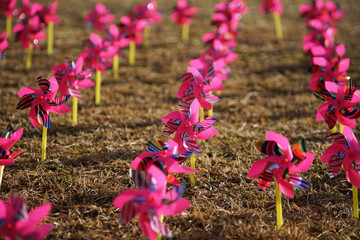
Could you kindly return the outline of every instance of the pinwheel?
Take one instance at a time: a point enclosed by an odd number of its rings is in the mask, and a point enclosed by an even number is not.
[[[31,68],[32,59],[33,47],[38,48],[40,48],[39,43],[39,41],[45,38],[46,38],[46,34],[42,31],[42,28],[40,24],[40,19],[38,15],[36,15],[30,18],[32,19],[23,23],[16,24],[13,29],[14,32],[16,37],[16,40],[19,41],[24,49],[28,49],[28,55],[26,63],[25,69],[28,70]]]
[[[0,0],[0,10],[6,18],[6,32],[8,37],[12,36],[11,35],[12,21],[12,19],[16,5],[16,0]]]
[[[224,23],[214,30],[216,31],[212,33],[205,33],[202,37],[202,41],[207,44],[211,46],[212,46],[215,39],[216,39],[220,40],[223,44],[231,48],[235,48],[237,44],[235,40],[235,36],[231,31],[230,33],[228,24]]]
[[[359,218],[358,201],[358,196],[357,189],[360,188],[360,145],[350,127],[344,126],[342,133],[334,133],[328,136],[328,140],[333,143],[324,153],[320,159],[329,165],[330,178],[337,177],[342,165],[347,179],[352,185],[353,187],[353,194],[354,216],[355,218]]]
[[[59,91],[62,97],[68,95],[73,96],[73,125],[77,125],[78,99],[81,99],[81,94],[78,88],[83,89],[88,88],[94,86],[94,82],[91,80],[89,78],[92,72],[89,68],[83,71],[83,67],[84,59],[80,56],[75,63],[69,59],[65,59],[64,63],[51,68],[51,70],[59,84]]]
[[[344,45],[340,45],[335,48],[334,53],[335,51],[335,56],[326,58],[326,55],[330,55],[326,51],[327,48],[321,46],[313,47],[311,50],[312,54],[316,56],[313,57],[313,75],[310,81],[310,90],[313,91],[320,90],[324,89],[324,82],[330,81],[335,82],[339,82],[342,76],[346,76],[347,69],[349,68],[350,62],[350,58],[342,58],[345,53],[345,49]]]
[[[280,228],[283,222],[282,217],[281,196],[281,192],[290,198],[294,198],[294,187],[300,189],[305,189],[309,188],[308,184],[300,177],[295,174],[307,171],[311,165],[314,159],[314,154],[306,152],[305,144],[304,140],[299,141],[292,150],[290,145],[288,139],[281,135],[274,132],[268,131],[266,137],[266,141],[257,143],[257,149],[268,156],[255,162],[250,169],[247,176],[251,178],[259,178],[258,186],[260,190],[266,190],[273,178],[275,178],[276,192],[277,227]]]
[[[62,114],[69,112],[71,109],[64,104],[68,99],[69,97],[68,95],[55,98],[58,88],[58,84],[54,76],[48,80],[44,79],[40,76],[38,76],[38,83],[40,90],[32,87],[26,87],[21,90],[16,94],[21,98],[19,102],[16,107],[16,109],[21,110],[28,108],[30,108],[29,118],[33,126],[36,128],[41,125],[43,125],[42,147],[42,151],[41,160],[44,161],[46,157],[46,153],[47,131],[50,127],[50,117],[49,112],[57,113]]]
[[[86,46],[87,44],[88,49],[80,53],[80,57],[84,58],[85,68],[91,68],[96,70],[95,102],[96,106],[100,104],[101,96],[101,74],[105,71],[107,67],[111,66],[112,62],[107,59],[112,59],[119,49],[115,46],[105,44],[105,40],[101,39],[101,37],[96,34],[92,33],[90,35],[90,39],[86,41]]]
[[[58,1],[54,1],[50,6],[45,6],[40,13],[40,17],[41,21],[44,25],[48,27],[47,42],[47,51],[48,55],[52,55],[53,53],[53,49],[54,29],[54,23],[58,23],[59,21],[59,19],[56,13],[56,10],[58,5]]]
[[[134,66],[135,62],[135,55],[136,45],[140,45],[142,42],[144,37],[143,33],[145,28],[147,24],[146,20],[142,19],[134,19],[129,16],[122,16],[120,20],[121,25],[120,26],[120,34],[121,36],[129,41],[129,64]]]
[[[23,133],[23,129],[22,128],[14,132],[14,130],[10,124],[9,124],[6,129],[2,134],[0,138],[0,149],[1,153],[0,164],[0,189],[1,187],[2,180],[3,176],[3,173],[5,166],[12,165],[14,162],[14,158],[18,156],[24,152],[25,151],[18,151],[11,153],[9,151],[12,146],[21,138]]]
[[[215,6],[215,12],[212,16],[212,24],[219,28],[224,23],[229,26],[229,30],[232,34],[236,35],[237,34],[239,29],[238,24],[240,20],[242,17],[242,15],[246,13],[248,9],[247,7],[247,3],[243,0],[230,0],[226,2],[217,3]]]
[[[170,173],[193,173],[197,172],[197,171],[188,167],[181,166],[180,163],[187,159],[189,156],[189,154],[178,154],[178,144],[171,139],[164,143],[161,140],[157,141],[149,141],[148,146],[149,152],[145,152],[141,154],[135,158],[131,165],[135,170],[142,171],[146,171],[150,166],[155,165],[164,172],[167,176],[167,182],[174,185],[178,185],[181,183]]]
[[[139,225],[144,234],[151,240],[156,239],[159,234],[170,237],[172,235],[170,230],[161,220],[161,216],[170,216],[179,214],[185,210],[190,205],[190,201],[182,198],[184,187],[180,185],[174,187],[170,190],[166,192],[166,175],[158,168],[154,165],[149,167],[148,172],[138,172],[135,176],[135,181],[140,188],[135,190],[125,190],[113,200],[113,205],[121,210],[121,213],[119,217],[120,223],[124,224],[130,222],[139,213]]]
[[[335,22],[341,19],[344,15],[343,13],[336,4],[328,0],[325,2],[322,0],[316,0],[311,4],[306,4],[302,5],[299,9],[299,12],[305,17],[306,21],[307,25],[311,19],[317,19],[332,26],[333,26]]]
[[[193,153],[191,156],[191,168],[195,169],[195,155],[193,154],[199,155],[199,147],[195,139],[204,140],[208,139],[212,137],[217,133],[216,129],[212,127],[217,117],[209,117],[200,122],[199,121],[199,109],[200,105],[199,101],[195,97],[190,106],[189,99],[183,99],[179,100],[179,105],[180,111],[175,111],[165,116],[162,120],[165,125],[162,135],[167,136],[171,135],[175,133],[174,141],[178,144],[179,149],[179,153],[182,154],[189,152],[189,151]],[[195,186],[195,179],[193,173],[191,176],[191,184]]]
[[[235,61],[238,56],[238,54],[234,53],[232,47],[227,45],[227,43],[222,43],[219,39],[215,39],[213,42],[212,47],[210,47],[200,55],[199,59],[202,61],[209,58],[214,60],[214,61],[222,58],[226,64],[233,63],[231,62]]]
[[[336,28],[330,26],[316,19],[312,19],[309,23],[308,27],[310,28],[310,32],[304,37],[303,42],[303,50],[307,52],[311,50],[314,46],[318,46],[331,47],[334,45],[334,36],[337,32]]]
[[[0,199],[0,239],[27,239],[42,240],[46,238],[49,233],[52,229],[52,224],[50,223],[45,224],[38,226],[39,223],[50,213],[51,207],[51,203],[46,203],[36,208],[29,213],[28,212],[24,201],[21,197],[13,196],[9,198],[7,205],[3,200]]]
[[[106,29],[107,29],[111,22],[115,19],[115,15],[111,14],[109,9],[107,9],[105,5],[101,3],[97,3],[94,9],[91,10],[85,17],[85,21],[86,21],[89,28],[95,28],[100,33],[101,33]]]
[[[353,128],[355,127],[356,123],[355,119],[360,116],[360,110],[351,108],[356,104],[360,102],[360,95],[359,90],[355,90],[351,79],[348,79],[346,86],[342,87],[333,82],[325,82],[325,90],[316,92],[315,95],[320,99],[327,102],[318,108],[316,118],[316,120],[320,121],[324,120],[329,128],[329,129],[333,129],[338,122],[343,125]]]
[[[122,53],[120,49],[125,47],[129,45],[130,42],[129,39],[123,38],[120,34],[119,28],[114,24],[111,24],[108,30],[108,34],[107,35],[104,39],[104,44],[106,47],[111,46],[116,47],[117,51],[113,58],[113,73],[114,79],[118,79],[119,78],[118,73],[119,61],[119,57]]]
[[[0,65],[1,63],[1,62],[4,56],[2,52],[8,47],[7,37],[7,33],[5,32],[1,34],[0,37]]]
[[[282,14],[283,8],[283,3],[280,1],[282,0],[263,0],[260,5],[259,9],[260,13],[265,14],[266,14],[272,11],[274,20],[276,35],[279,40],[282,40],[283,38],[282,28],[281,23],[281,19],[280,15]]]
[[[194,18],[196,13],[198,12],[198,8],[192,7],[190,5],[186,0],[178,0],[173,12],[171,15],[171,20],[182,26],[182,40],[184,41],[188,41],[189,39],[189,27],[191,23],[192,18]]]
[[[146,22],[146,26],[144,29],[144,39],[143,44],[145,47],[148,46],[149,40],[149,36],[150,32],[151,24],[158,23],[162,21],[162,16],[161,12],[157,11],[157,2],[155,1],[151,1],[143,4],[136,5],[133,10],[131,14],[131,18],[136,19],[144,19]]]

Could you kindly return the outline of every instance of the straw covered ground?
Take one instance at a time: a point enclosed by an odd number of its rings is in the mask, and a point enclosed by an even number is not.
[[[259,0],[248,2],[249,12],[242,18],[240,35],[235,52],[239,54],[237,61],[231,64],[232,74],[226,82],[221,102],[215,105],[214,112],[217,118],[215,125],[219,133],[201,147],[201,154],[197,161],[196,187],[189,187],[189,175],[177,175],[186,186],[185,198],[191,200],[192,204],[182,215],[164,218],[177,239],[360,239],[360,222],[352,218],[352,198],[351,185],[347,182],[343,173],[334,179],[330,179],[326,165],[319,158],[327,147],[326,137],[329,132],[324,122],[316,122],[315,117],[316,110],[322,103],[308,91],[310,59],[302,52],[302,37],[306,34],[305,23],[296,10],[301,4],[311,2],[285,0],[285,12],[282,16],[285,40],[280,44],[275,37],[272,16],[261,16],[258,12]],[[119,210],[112,208],[112,202],[119,193],[126,189],[135,187],[128,174],[131,161],[146,148],[146,141],[160,139],[163,126],[161,118],[172,111],[178,110],[176,94],[180,84],[176,76],[185,72],[190,60],[199,56],[204,49],[201,38],[204,33],[212,30],[210,20],[214,4],[219,1],[209,0],[198,0],[192,2],[201,9],[191,28],[191,40],[187,43],[180,42],[180,28],[168,19],[175,1],[158,0],[159,8],[163,13],[164,21],[153,28],[151,32],[150,48],[137,48],[135,66],[128,66],[126,49],[120,61],[120,80],[113,80],[111,70],[107,70],[103,78],[101,106],[94,105],[94,89],[84,89],[79,111],[79,125],[72,126],[70,113],[65,115],[51,115],[52,126],[48,133],[48,153],[46,162],[40,163],[41,141],[41,128],[34,129],[30,123],[27,110],[18,111],[14,108],[19,99],[15,93],[26,86],[37,87],[36,80],[38,73],[46,78],[51,77],[50,67],[62,63],[64,57],[75,59],[84,48],[81,42],[90,35],[83,18],[96,1],[79,1],[61,0],[58,9],[61,23],[55,26],[55,47],[53,56],[47,57],[45,41],[40,51],[35,51],[32,68],[28,73],[23,69],[27,53],[12,38],[9,42],[10,46],[5,52],[6,57],[0,67],[0,127],[4,128],[10,121],[16,129],[24,127],[24,136],[12,149],[26,151],[16,161],[14,165],[6,168],[0,194],[0,198],[7,200],[12,190],[24,196],[30,210],[45,202],[52,202],[52,210],[45,222],[54,222],[54,229],[48,239],[140,239],[144,237],[139,228],[137,219],[124,226],[118,224]],[[253,162],[263,157],[254,147],[255,143],[264,139],[268,129],[284,135],[294,144],[303,137],[306,141],[308,151],[317,155],[309,172],[302,175],[310,185],[309,190],[296,190],[294,199],[283,198],[284,227],[280,230],[276,229],[275,194],[273,183],[264,193],[257,190],[257,180],[247,178],[246,174]],[[347,49],[346,57],[352,58],[349,73],[359,86],[360,47],[359,2],[355,0],[341,1],[341,7],[347,16],[338,24],[337,43],[344,43]],[[124,1],[109,0],[104,2],[118,18],[125,15],[142,0]],[[5,22],[1,17],[0,29],[4,30]],[[359,126],[354,133],[360,137]]]

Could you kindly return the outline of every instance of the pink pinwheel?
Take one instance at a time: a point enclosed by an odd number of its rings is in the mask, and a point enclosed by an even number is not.
[[[39,16],[36,15],[31,18],[31,21],[26,22],[17,24],[14,26],[13,31],[14,31],[16,40],[21,42],[23,48],[26,49],[31,45],[29,44],[33,44],[35,48],[40,48],[39,41],[46,38],[46,34],[42,31],[43,28],[41,27],[40,20]]]
[[[303,50],[307,52],[311,50],[314,46],[319,46],[330,47],[334,45],[334,37],[337,31],[337,29],[333,27],[331,27],[317,19],[312,19],[314,20],[310,20],[308,27],[311,29],[309,33],[304,37],[303,42]]]
[[[120,34],[122,38],[126,39],[130,42],[134,42],[136,45],[140,45],[142,43],[144,36],[143,32],[145,28],[147,25],[147,21],[143,19],[134,19],[129,16],[124,16],[120,18],[120,24],[121,22],[120,29]]]
[[[46,237],[52,229],[52,224],[50,223],[37,226],[49,213],[51,209],[51,204],[47,203],[40,206],[28,213],[24,200],[20,197],[10,197],[8,201],[8,206],[4,201],[0,199],[0,238],[7,240],[17,239],[32,240],[42,240],[46,238]]]
[[[343,130],[343,134],[339,133],[335,133],[328,136],[328,140],[333,143],[324,153],[320,159],[329,165],[330,178],[337,177],[342,165],[345,172],[347,180],[353,185],[360,189],[360,145],[350,127],[344,126]]]
[[[175,7],[173,12],[171,15],[171,20],[175,22],[180,25],[190,25],[191,23],[191,19],[195,17],[195,15],[198,11],[198,8],[192,7],[190,5],[186,0],[178,0],[177,3],[176,7]]]
[[[162,222],[158,219],[161,215],[166,216],[170,216],[179,214],[185,210],[190,205],[190,201],[182,198],[182,195],[184,191],[184,187],[180,185],[174,187],[170,190],[166,192],[166,176],[160,169],[153,165],[148,168],[148,173],[136,171],[135,177],[135,181],[141,189],[131,190],[125,190],[113,200],[113,205],[122,210],[119,218],[121,223],[129,223],[139,212],[139,225],[144,234],[151,240],[156,240],[158,233],[168,237],[172,236],[170,229]]]
[[[217,133],[216,129],[212,127],[217,117],[209,117],[205,119],[201,122],[199,122],[199,109],[200,105],[198,100],[195,98],[191,104],[182,98],[179,102],[180,113],[179,111],[175,111],[169,114],[162,119],[163,123],[165,123],[165,127],[162,134],[164,136],[169,136],[175,132],[174,140],[178,145],[180,154],[183,154],[189,151],[197,155],[199,154],[199,149],[198,145],[194,139],[204,140],[209,139]]]
[[[215,29],[215,32],[211,33],[206,33],[202,36],[202,40],[203,42],[212,46],[215,39],[216,39],[220,40],[223,44],[231,48],[235,48],[237,44],[235,40],[235,35],[231,32],[229,30],[228,24],[222,23],[219,27]]]
[[[122,35],[121,37],[119,29],[115,24],[111,24],[108,30],[108,33],[103,40],[104,42],[104,46],[107,47],[112,46],[118,49],[117,52],[117,54],[121,55],[122,53],[120,49],[128,46],[130,42],[130,40],[125,38]]]
[[[107,7],[101,3],[98,3],[93,10],[92,10],[85,16],[85,20],[87,23],[89,28],[91,28],[95,27],[96,30],[100,33],[107,29],[111,22],[115,19],[115,15],[111,14],[109,9],[105,8]]]
[[[38,76],[38,84],[41,90],[31,87],[26,87],[21,90],[16,94],[21,98],[19,102],[15,108],[21,110],[31,107],[29,115],[30,120],[33,126],[37,128],[40,124],[49,129],[50,127],[50,117],[49,112],[57,113],[62,114],[69,112],[70,108],[64,104],[68,100],[69,96],[64,96],[55,98],[58,88],[58,84],[54,76],[48,80],[44,79],[40,76]]]
[[[295,174],[307,171],[311,165],[314,159],[314,154],[306,152],[305,144],[304,140],[299,141],[292,150],[290,145],[288,139],[281,135],[274,132],[268,131],[266,137],[266,141],[257,143],[257,149],[268,156],[255,162],[250,169],[247,176],[251,178],[259,178],[258,186],[260,190],[266,190],[274,176],[278,184],[281,192],[290,198],[294,198],[294,187],[300,189],[305,189],[309,188],[308,184],[300,177]]]
[[[197,69],[202,75],[205,80],[205,82],[210,82],[210,85],[212,85],[213,90],[218,91],[222,91],[225,89],[224,88],[221,81],[222,81],[226,80],[231,73],[231,69],[226,65],[224,59],[221,58],[215,61],[214,60],[209,58],[210,59],[194,59],[190,61],[191,66]]]
[[[320,106],[317,111],[316,120],[320,121],[325,120],[325,121],[330,130],[336,125],[337,121],[341,124],[354,128],[356,124],[355,119],[360,116],[360,110],[351,108],[355,105],[360,102],[360,91],[355,89],[350,78],[344,87],[342,87],[333,82],[325,82],[325,91],[316,92],[316,96],[320,99],[327,102]]]
[[[23,0],[22,3],[22,7],[15,11],[18,18],[19,23],[28,24],[28,21],[34,17],[35,16],[41,17],[40,16],[40,12],[43,11],[44,6],[42,4],[36,3],[32,3],[28,0]]]
[[[151,1],[143,4],[136,5],[133,10],[130,17],[134,19],[142,19],[146,20],[147,24],[147,27],[151,27],[149,26],[154,23],[158,23],[162,21],[162,19],[161,12],[157,11],[157,2],[155,1]]]
[[[107,69],[105,68],[112,66],[112,62],[108,59],[112,59],[119,49],[115,46],[105,44],[105,40],[101,39],[101,37],[96,34],[92,33],[90,35],[90,39],[86,41],[86,42],[88,49],[80,53],[80,57],[84,58],[85,67],[88,68],[92,68],[99,71],[103,72]]]
[[[83,67],[84,59],[80,56],[75,63],[66,58],[64,63],[51,68],[51,70],[59,84],[59,91],[62,96],[66,95],[70,95],[79,99],[81,99],[81,95],[79,89],[83,89],[88,88],[94,86],[94,82],[91,80],[89,78],[92,72],[89,68],[83,71]]]
[[[310,81],[310,90],[313,91],[320,90],[324,89],[324,82],[330,81],[335,82],[339,82],[339,79],[343,76],[345,76],[350,64],[350,58],[342,58],[345,53],[345,49],[344,45],[340,45],[335,48],[335,56],[326,58],[327,54],[329,56],[325,47],[320,46],[314,47],[311,50],[312,54],[316,56],[312,58],[314,67],[313,70],[313,75]]]
[[[336,4],[330,1],[323,2],[325,1],[322,0],[314,0],[312,5],[308,4],[304,4],[299,8],[299,12],[305,17],[306,21],[307,25],[311,19],[317,19],[332,26],[337,21],[341,19],[344,15],[343,13]]]
[[[58,5],[58,1],[54,1],[50,6],[45,6],[40,13],[40,19],[42,23],[46,26],[50,23],[49,22],[57,23],[59,22],[59,18],[57,15],[56,10]]]
[[[211,84],[211,80],[213,80],[213,71],[208,72],[207,76],[204,77],[199,71],[199,70],[194,67],[187,67],[187,73],[181,75],[180,78],[183,82],[179,89],[177,96],[180,99],[187,98],[185,99],[192,98],[196,98],[200,104],[200,106],[207,110],[211,109],[213,103],[220,101],[218,97],[209,93],[211,91],[219,90],[223,90],[222,83],[221,79],[216,79],[217,83]]]
[[[224,62],[228,64],[231,63],[237,59],[238,55],[239,54],[234,53],[232,47],[227,45],[227,43],[223,43],[218,39],[214,39],[212,47],[210,47],[198,58],[203,61],[203,60],[208,58],[216,60],[223,58]]]
[[[7,37],[7,33],[5,32],[1,34],[0,37],[0,63],[3,58],[3,53],[2,53],[8,46]]]
[[[170,139],[165,143],[161,141],[149,141],[148,146],[150,152],[145,152],[141,154],[135,158],[131,165],[135,170],[142,171],[146,171],[151,165],[155,165],[164,172],[167,176],[167,182],[175,185],[179,185],[180,183],[171,173],[193,173],[198,172],[191,168],[179,165],[181,161],[182,162],[188,158],[191,154],[178,155],[178,144]]]
[[[4,133],[3,132],[0,138],[0,152],[1,150],[0,166],[5,166],[12,165],[14,162],[14,158],[18,156],[24,152],[25,151],[18,151],[11,153],[10,154],[10,149],[22,136],[23,132],[23,128],[20,129],[15,132],[11,125],[9,124],[6,129]]]
[[[282,4],[281,0],[263,0],[260,5],[259,8],[259,10],[261,14],[265,14],[270,13],[268,12],[282,14],[283,8],[283,2]]]
[[[13,16],[16,5],[16,0],[0,0],[0,12],[2,12],[3,13],[5,17],[11,17]]]

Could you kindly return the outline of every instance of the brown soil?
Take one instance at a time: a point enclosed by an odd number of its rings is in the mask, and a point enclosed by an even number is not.
[[[182,215],[164,218],[177,239],[358,239],[360,234],[360,223],[352,217],[352,199],[351,186],[342,174],[331,181],[326,164],[320,161],[320,157],[329,144],[324,140],[328,132],[324,122],[315,121],[315,113],[321,103],[307,90],[310,78],[308,57],[302,52],[302,38],[306,33],[304,21],[297,12],[300,2],[285,0],[285,12],[282,16],[285,40],[281,43],[276,40],[271,16],[261,16],[258,11],[259,0],[249,2],[249,12],[243,17],[237,51],[239,59],[231,65],[232,74],[226,82],[221,102],[215,105],[214,112],[218,119],[215,126],[220,133],[201,146],[201,153],[197,163],[196,187],[189,187],[189,176],[178,175],[186,187],[185,197],[193,203]],[[36,78],[39,74],[46,78],[51,77],[50,68],[62,62],[64,57],[75,59],[83,49],[82,41],[90,35],[83,18],[96,1],[79,1],[61,0],[59,6],[60,24],[55,25],[55,54],[48,58],[44,41],[40,51],[35,51],[32,68],[28,73],[24,69],[26,54],[19,44],[11,40],[5,59],[0,67],[0,127],[4,128],[10,121],[16,129],[24,127],[24,136],[12,149],[27,151],[11,166],[6,168],[0,198],[7,200],[11,191],[16,191],[25,198],[30,210],[45,202],[52,202],[52,211],[45,221],[54,223],[54,229],[48,239],[135,239],[144,238],[139,228],[137,219],[122,227],[118,223],[119,210],[112,209],[112,202],[119,193],[134,186],[128,175],[130,163],[137,155],[146,150],[146,141],[160,138],[163,127],[161,118],[177,108],[176,94],[180,84],[176,77],[185,71],[190,59],[196,58],[204,49],[201,38],[204,33],[211,30],[210,20],[215,0],[196,0],[193,4],[200,7],[200,11],[191,28],[191,40],[187,44],[179,42],[180,28],[168,20],[175,1],[158,0],[159,8],[163,11],[164,21],[152,28],[150,48],[138,48],[136,54],[136,66],[127,66],[127,50],[121,59],[120,80],[113,80],[111,70],[106,71],[103,78],[101,106],[96,107],[94,103],[94,89],[85,89],[80,104],[78,126],[72,126],[70,113],[65,115],[51,115],[52,123],[48,138],[48,154],[46,162],[40,163],[41,129],[34,129],[28,118],[28,111],[18,111],[14,108],[19,99],[15,93],[26,86],[36,87]],[[264,139],[268,129],[287,136],[292,144],[302,138],[306,140],[308,151],[317,155],[313,165],[308,172],[302,175],[310,185],[310,190],[295,190],[295,199],[283,198],[284,227],[278,231],[276,227],[275,194],[273,183],[264,193],[257,190],[257,180],[245,177],[253,162],[263,157],[254,147],[254,143]],[[346,57],[352,58],[349,74],[357,82],[360,76],[360,47],[359,4],[357,0],[347,0],[340,3],[347,16],[338,24],[337,43],[345,43],[347,50]],[[105,3],[119,19],[141,0],[121,1],[110,0]],[[0,27],[4,30],[4,22],[2,17]],[[354,134],[359,135],[358,126]]]

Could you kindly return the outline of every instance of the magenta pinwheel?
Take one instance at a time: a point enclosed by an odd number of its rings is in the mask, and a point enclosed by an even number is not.
[[[233,52],[233,48],[226,42],[222,43],[219,39],[215,39],[213,42],[212,46],[209,47],[199,58],[199,59],[203,61],[208,58],[210,58],[216,60],[223,58],[224,62],[228,64],[231,63],[237,59],[238,56],[239,55]]]
[[[213,33],[206,33],[202,36],[202,40],[203,42],[212,46],[215,39],[216,39],[220,40],[223,44],[231,48],[235,48],[237,44],[235,40],[235,34],[231,32],[230,32],[228,24],[224,23],[222,23],[219,27],[215,29]]]
[[[113,200],[113,205],[122,210],[119,218],[121,223],[129,223],[139,212],[139,225],[144,234],[151,240],[155,240],[158,234],[161,234],[168,237],[172,236],[170,229],[162,222],[158,219],[161,215],[166,216],[170,216],[179,214],[185,210],[190,205],[190,201],[182,198],[184,187],[181,185],[175,186],[170,190],[166,192],[166,176],[159,168],[152,164],[146,172],[142,171],[135,171],[135,182],[141,188],[134,190],[130,189],[124,191]]]
[[[38,226],[38,225],[50,212],[51,208],[51,204],[49,203],[44,204],[36,208],[29,213],[28,212],[24,200],[20,197],[10,197],[7,204],[2,200],[0,198],[0,238],[8,240],[9,239],[42,240],[46,238],[49,233],[52,229],[52,224],[50,223],[45,224]]]
[[[38,15],[34,15],[36,16],[31,17],[31,21],[27,21],[23,23],[16,24],[13,29],[15,36],[16,40],[20,42],[21,43],[23,48],[26,49],[31,45],[29,44],[33,44],[35,48],[40,48],[39,41],[46,38],[46,34],[42,31],[43,29],[41,25],[40,19]]]
[[[158,23],[162,21],[162,17],[161,12],[157,11],[157,7],[158,5],[156,1],[152,1],[137,5],[133,8],[133,10],[131,14],[130,17],[134,19],[142,19],[146,20],[147,24],[147,27],[151,27],[149,26],[154,23]]]
[[[121,37],[126,39],[130,42],[134,42],[136,45],[140,45],[142,43],[144,36],[143,32],[145,28],[147,25],[147,21],[143,19],[135,19],[130,16],[124,16],[120,18],[120,24],[121,22],[120,29],[120,33]]]
[[[325,23],[332,25],[337,21],[341,19],[344,15],[343,13],[336,4],[331,1],[328,1],[324,2],[324,0],[316,0],[311,4],[306,4],[302,5],[299,9],[299,12],[305,17],[307,25],[311,19],[317,19]]]
[[[7,37],[7,33],[5,32],[1,34],[0,37],[0,61],[3,59],[3,55],[4,56],[2,52],[8,47]]]
[[[0,12],[2,12],[3,13],[5,17],[11,17],[13,16],[16,5],[16,0],[0,0]]]
[[[226,65],[224,59],[221,58],[215,61],[213,59],[209,58],[207,59],[194,59],[190,61],[190,65],[198,70],[201,74],[205,80],[205,82],[209,82],[213,89],[211,90],[219,91],[223,91],[224,89],[223,84],[222,86],[222,81],[226,80],[231,73],[231,69]]]
[[[43,7],[42,12],[41,10],[39,14],[40,16],[40,20],[46,27],[49,23],[50,22],[57,23],[59,22],[59,18],[57,15],[56,10],[58,6],[58,1],[54,1],[53,3],[48,6]]]
[[[257,143],[257,149],[268,156],[255,162],[250,169],[247,176],[251,178],[259,178],[258,186],[260,190],[266,190],[273,178],[275,178],[279,186],[281,192],[292,199],[294,196],[294,187],[300,189],[305,189],[309,188],[308,184],[299,176],[296,173],[304,172],[308,170],[312,163],[314,158],[314,154],[306,152],[305,144],[304,140],[299,141],[292,150],[288,139],[281,135],[274,132],[268,131],[266,137],[266,141]]]
[[[101,39],[101,37],[96,34],[92,33],[90,35],[90,39],[86,41],[87,49],[80,53],[80,57],[84,58],[85,67],[88,68],[92,68],[99,71],[103,72],[107,69],[105,68],[112,66],[112,62],[110,61],[114,56],[117,53],[118,49],[116,46],[109,45],[105,43],[105,40]]]
[[[141,154],[135,158],[131,165],[135,170],[142,171],[146,171],[151,165],[155,165],[164,172],[167,176],[167,182],[174,185],[178,185],[181,183],[170,173],[193,173],[198,172],[191,168],[179,165],[180,163],[187,159],[190,156],[182,155],[178,154],[178,144],[171,139],[164,143],[162,140],[156,141],[149,141],[148,146],[149,152],[145,152]]]
[[[328,136],[328,140],[333,143],[330,147],[329,146],[320,159],[329,165],[330,178],[333,178],[337,176],[342,166],[346,175],[347,180],[353,185],[360,189],[360,156],[359,154],[360,150],[360,146],[351,128],[344,126],[343,133],[335,133]]]
[[[23,132],[23,128],[20,129],[14,132],[14,131],[13,127],[9,124],[6,129],[2,134],[0,138],[0,152],[1,150],[0,166],[5,166],[12,165],[14,162],[14,158],[18,156],[24,152],[25,151],[18,151],[11,153],[10,154],[10,149],[22,136]]]
[[[259,8],[260,13],[265,14],[270,13],[268,12],[282,14],[283,8],[283,3],[280,1],[282,0],[263,0],[260,5]]]
[[[59,84],[59,91],[62,96],[66,95],[70,95],[79,99],[81,99],[81,94],[78,88],[83,89],[88,88],[94,86],[94,82],[88,78],[91,76],[92,72],[90,69],[83,70],[84,59],[80,56],[76,62],[76,63],[66,58],[64,63],[51,68],[51,70]]]
[[[360,116],[360,110],[351,108],[356,104],[360,102],[360,95],[359,90],[355,90],[355,89],[350,78],[344,87],[342,87],[333,82],[325,82],[325,89],[327,90],[316,92],[315,96],[324,101],[326,101],[326,103],[320,106],[317,111],[316,120],[321,121],[325,120],[325,121],[330,130],[335,126],[337,122],[346,126],[353,128],[355,127],[356,123],[355,119]]]
[[[165,127],[162,134],[163,136],[167,136],[171,135],[175,133],[174,141],[178,144],[180,155],[190,151],[191,152],[198,155],[199,153],[199,147],[195,139],[204,140],[209,139],[217,133],[216,129],[212,127],[217,117],[209,117],[205,119],[201,122],[199,122],[199,109],[200,105],[198,100],[194,99],[190,106],[189,101],[182,99],[179,102],[180,113],[179,111],[175,111],[169,114],[162,119],[163,123],[165,123]]]
[[[64,104],[68,100],[69,96],[63,96],[56,98],[55,97],[58,90],[58,84],[56,79],[52,76],[49,80],[43,79],[40,75],[37,80],[40,90],[32,87],[26,87],[21,90],[16,94],[21,98],[15,109],[22,110],[30,107],[29,117],[32,124],[35,128],[41,125],[49,129],[50,127],[50,117],[49,112],[57,113],[62,114],[69,112],[70,108]]]
[[[94,28],[100,33],[107,29],[111,22],[115,20],[115,15],[111,14],[109,9],[107,9],[105,5],[101,3],[97,3],[99,4],[96,4],[95,8],[90,11],[85,17],[85,21],[87,22],[89,28]]]
[[[327,47],[335,45],[334,44],[334,35],[336,34],[337,30],[337,29],[326,24],[317,19],[314,19],[309,21],[308,27],[310,28],[310,32],[304,37],[303,42],[303,50],[305,51],[309,51],[315,46],[323,46]]]
[[[176,7],[175,7],[173,12],[171,15],[171,20],[175,22],[180,25],[190,25],[191,23],[192,18],[194,18],[196,13],[198,12],[198,9],[194,7],[191,7],[189,3],[185,0],[178,0],[177,3]]]
[[[177,96],[180,99],[187,98],[196,98],[200,104],[200,106],[207,110],[211,109],[213,103],[220,101],[218,97],[209,93],[211,91],[220,90],[218,87],[219,83],[222,87],[222,82],[219,78],[217,84],[211,84],[211,80],[213,79],[213,71],[208,72],[207,76],[204,77],[199,71],[199,70],[194,67],[187,67],[187,73],[181,75],[180,78],[183,82],[179,89]]]

